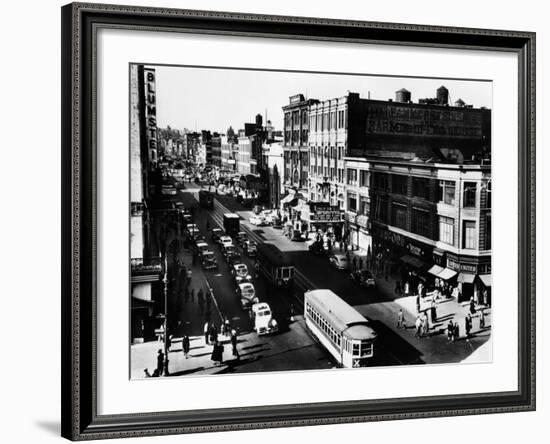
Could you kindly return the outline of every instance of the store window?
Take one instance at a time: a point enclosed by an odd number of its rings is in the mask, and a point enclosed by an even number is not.
[[[355,169],[349,169],[348,167],[347,172],[347,184],[350,185],[357,185],[357,170]]]
[[[447,181],[439,180],[439,202],[443,202],[449,205],[455,205],[455,181]]]
[[[454,245],[454,220],[455,219],[443,216],[439,216],[439,239],[440,241],[450,245]]]
[[[465,249],[476,249],[476,231],[475,227],[476,225],[475,221],[463,221],[463,238],[462,247]]]
[[[474,182],[464,182],[463,205],[465,207],[475,207],[476,205],[476,190],[477,184]]]

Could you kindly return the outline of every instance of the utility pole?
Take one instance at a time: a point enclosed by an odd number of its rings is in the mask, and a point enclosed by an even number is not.
[[[167,249],[165,249],[165,270],[163,282],[164,282],[164,312],[165,310],[164,317],[164,366],[163,373],[165,376],[169,375],[168,366],[168,329],[167,331],[168,324],[167,320],[168,314],[168,290],[167,286],[168,284],[168,280],[167,273],[168,275],[167,260]]]

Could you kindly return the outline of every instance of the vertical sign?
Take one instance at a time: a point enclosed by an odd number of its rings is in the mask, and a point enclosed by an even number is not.
[[[145,116],[146,138],[149,156],[150,165],[153,167],[157,165],[157,136],[156,113],[156,95],[155,70],[150,68],[144,68],[144,82],[145,104]]]

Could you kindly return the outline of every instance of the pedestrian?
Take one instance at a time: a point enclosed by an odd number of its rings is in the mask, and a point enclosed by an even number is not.
[[[422,321],[419,315],[418,315],[415,322],[415,337],[417,337],[421,338],[422,336]]]
[[[209,343],[209,336],[210,326],[208,321],[206,321],[203,328],[204,335],[205,341],[205,345],[208,345]]]
[[[469,338],[470,338],[471,324],[471,319],[470,314],[468,314],[465,319],[465,327],[466,337]]]
[[[470,300],[470,314],[473,315],[476,313],[475,301],[474,300],[473,295]]]
[[[406,280],[404,284],[404,294],[408,296],[410,292],[410,285],[408,280]]]
[[[239,355],[237,347],[237,333],[235,329],[232,329],[230,333],[231,337],[232,351],[233,356],[237,358],[235,359],[239,359]]]
[[[190,348],[190,340],[188,335],[186,334],[184,334],[182,338],[182,350],[184,355],[187,360]]]
[[[420,301],[420,295],[417,294],[416,299],[416,309],[417,313],[420,313],[421,304]]]
[[[195,290],[196,289],[192,288],[190,290],[190,299],[193,304],[195,300]],[[188,288],[190,288],[190,285],[188,285]]]
[[[211,293],[208,291],[205,292],[206,296],[206,305],[207,311],[210,311],[211,309]]]
[[[432,298],[430,310],[432,323],[435,323],[437,319],[437,311],[436,307],[437,305],[434,299]]]
[[[215,341],[212,351],[211,355],[211,359],[215,364],[216,366],[220,365],[223,361],[223,351],[224,347],[217,341]]]
[[[422,324],[423,336],[425,336],[429,337],[429,331],[430,329],[428,316],[425,312],[422,320]]]
[[[156,370],[159,376],[163,374],[164,358],[164,354],[161,349],[158,349],[157,360],[157,366]]]
[[[419,282],[417,287],[417,291],[419,296],[422,296],[423,289],[423,285],[422,282]]]
[[[211,343],[215,344],[218,340],[218,334],[217,329],[214,323],[212,323],[211,325],[210,323],[209,338]]]
[[[459,325],[459,324],[457,321],[454,325],[453,336],[453,342],[454,342],[460,338]]]
[[[449,320],[447,327],[447,337],[449,342],[454,342],[454,326],[452,320]]]
[[[485,328],[485,319],[484,308],[482,307],[480,311],[479,320],[479,326],[480,330]]]
[[[224,335],[226,336],[230,334],[231,328],[229,319],[226,316],[224,322],[223,326],[224,330]]]
[[[398,313],[397,322],[397,328],[406,328],[405,324],[405,320],[403,312],[404,311],[400,308]]]

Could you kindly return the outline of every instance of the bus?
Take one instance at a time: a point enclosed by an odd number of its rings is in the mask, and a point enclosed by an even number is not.
[[[365,367],[374,355],[374,346],[377,336],[376,332],[370,327],[367,319],[328,288],[309,291],[304,294],[304,314],[306,325],[343,368],[350,368]]]
[[[199,202],[200,206],[204,208],[213,209],[214,205],[214,196],[212,192],[205,190],[200,190],[199,193]]]
[[[292,284],[294,279],[294,266],[288,255],[282,252],[278,247],[273,244],[267,243],[263,243],[257,246],[256,253],[259,270],[267,279],[269,283],[278,287],[286,287]]]

